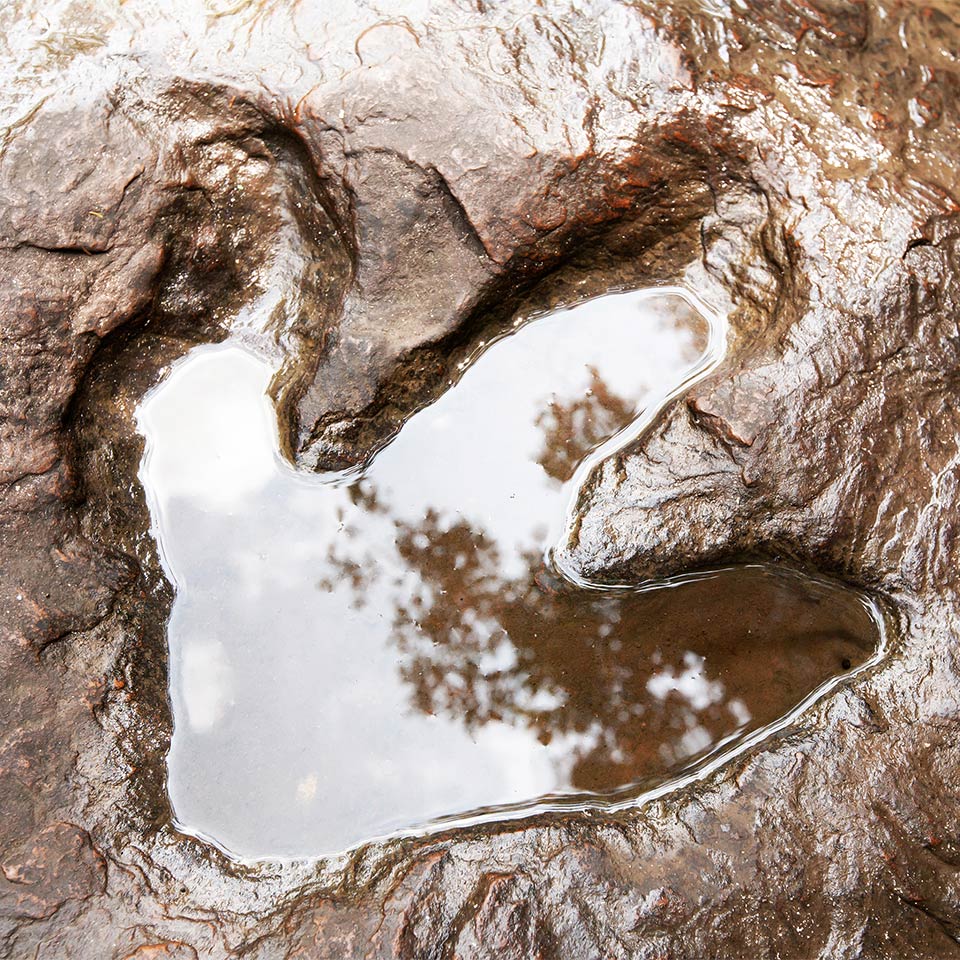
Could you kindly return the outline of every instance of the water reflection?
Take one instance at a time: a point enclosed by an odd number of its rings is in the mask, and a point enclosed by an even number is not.
[[[874,622],[862,598],[836,587],[757,567],[729,570],[647,591],[586,591],[572,586],[544,566],[543,555],[562,518],[571,476],[588,452],[637,417],[644,405],[684,379],[703,352],[706,321],[680,296],[631,294],[602,298],[528,325],[488,349],[441,399],[414,417],[358,480],[338,483],[299,475],[276,457],[276,428],[264,393],[271,371],[265,363],[233,345],[195,350],[142,405],[139,420],[148,443],[142,471],[167,572],[178,588],[169,628],[175,733],[169,761],[171,795],[180,823],[245,857],[320,854],[445,816],[557,794],[606,793],[661,780],[730,738],[780,717],[825,679],[863,661],[877,643]]]

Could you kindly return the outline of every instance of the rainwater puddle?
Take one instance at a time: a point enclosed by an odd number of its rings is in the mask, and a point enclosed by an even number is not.
[[[677,292],[608,295],[528,324],[488,347],[446,394],[413,417],[358,478],[327,478],[299,473],[279,457],[273,411],[264,393],[273,371],[269,363],[235,344],[194,349],[142,403],[138,421],[147,443],[141,470],[165,569],[177,592],[168,629],[174,728],[168,784],[179,827],[243,858],[320,856],[378,837],[574,804],[627,802],[784,717],[832,679],[863,664],[879,646],[882,622],[869,599],[838,585],[760,566],[731,568],[630,590],[575,587],[545,566],[544,555],[559,536],[584,459],[624,440],[664,398],[709,365],[719,329]]]

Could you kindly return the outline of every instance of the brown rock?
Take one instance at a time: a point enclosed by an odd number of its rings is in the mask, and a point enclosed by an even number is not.
[[[176,10],[48,13],[16,0],[0,13],[5,47],[0,148],[0,725],[0,957],[115,957],[943,957],[960,955],[958,609],[958,276],[960,29],[953,6],[847,2],[445,4],[374,14],[369,5],[241,5],[209,20],[201,38]],[[370,846],[329,865],[238,865],[174,830],[163,778],[169,732],[164,625],[169,604],[136,475],[140,451],[132,411],[163,365],[199,341],[219,338],[241,307],[276,292],[272,331],[287,360],[274,388],[286,452],[308,467],[359,463],[392,435],[411,408],[443,389],[453,364],[515,315],[614,287],[684,280],[731,314],[730,350],[720,370],[666,410],[640,441],[601,466],[585,490],[567,560],[592,577],[637,577],[741,558],[789,558],[883,593],[896,609],[899,633],[887,659],[809,710],[795,730],[766,742],[702,780],[628,814],[567,814]]]

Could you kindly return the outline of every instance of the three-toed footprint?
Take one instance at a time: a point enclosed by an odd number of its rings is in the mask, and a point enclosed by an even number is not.
[[[148,443],[141,470],[166,571],[177,591],[169,628],[175,732],[168,766],[171,795],[180,826],[244,857],[318,855],[342,850],[367,839],[441,823],[524,815],[556,805],[625,802],[762,731],[835,676],[870,657],[880,636],[876,614],[866,599],[836,585],[757,565],[720,570],[641,589],[601,589],[573,582],[552,568],[548,548],[561,536],[574,492],[593,462],[648,421],[659,402],[710,366],[710,321],[689,295],[664,290],[603,297],[528,324],[488,347],[440,399],[414,416],[360,474],[346,478],[304,475],[279,458],[274,415],[264,392],[272,372],[268,362],[231,343],[194,350],[142,404],[138,421]]]

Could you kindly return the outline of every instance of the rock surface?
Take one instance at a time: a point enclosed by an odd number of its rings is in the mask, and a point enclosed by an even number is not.
[[[0,12],[0,318],[0,659],[4,681],[0,739],[0,956],[21,958],[372,957],[946,957],[960,955],[958,552],[960,270],[960,17],[956,5],[826,0],[536,3],[338,4],[335,12],[250,3],[191,6],[43,4],[17,0]],[[164,628],[171,590],[162,580],[136,475],[141,448],[131,417],[140,396],[189,345],[239,329],[252,303],[272,311],[268,330],[247,329],[285,357],[274,388],[287,453],[308,468],[357,464],[393,434],[409,409],[444,388],[448,371],[477,342],[516,315],[614,287],[684,281],[732,318],[729,353],[721,369],[669,408],[635,446],[601,465],[585,491],[563,561],[596,578],[642,577],[738,558],[789,558],[885,594],[897,613],[897,638],[884,661],[809,710],[795,729],[742,755],[709,777],[630,813],[558,816],[369,846],[332,863],[238,865],[172,829],[163,758],[170,734]]]

